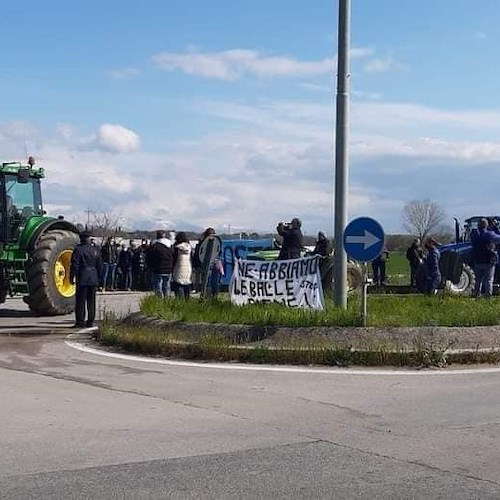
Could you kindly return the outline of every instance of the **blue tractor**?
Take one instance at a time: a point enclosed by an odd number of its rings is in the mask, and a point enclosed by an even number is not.
[[[461,229],[459,221],[455,218],[455,242],[439,246],[441,254],[441,269],[445,284],[446,289],[452,294],[457,295],[468,295],[473,291],[475,283],[475,274],[473,268],[472,252],[471,233],[477,229],[479,220],[486,218],[496,221],[500,221],[500,216],[474,216],[465,220]],[[494,287],[497,291],[500,286],[500,262],[496,268],[494,282]],[[498,222],[495,222],[499,228]]]

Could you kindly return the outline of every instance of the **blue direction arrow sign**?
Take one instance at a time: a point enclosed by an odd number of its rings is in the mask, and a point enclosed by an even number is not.
[[[352,259],[363,262],[372,261],[381,254],[384,246],[384,232],[380,223],[373,219],[368,217],[361,217],[355,219],[349,223],[345,229],[343,242],[345,251]]]

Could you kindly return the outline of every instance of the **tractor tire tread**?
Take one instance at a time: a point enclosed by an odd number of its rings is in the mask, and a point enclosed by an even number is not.
[[[50,280],[54,280],[49,273],[53,272],[51,259],[52,261],[54,257],[54,252],[59,245],[61,245],[61,249],[75,247],[78,242],[78,236],[71,231],[59,230],[49,231],[42,236],[31,257],[31,261],[26,270],[27,277],[31,293],[27,301],[31,310],[41,315],[53,315],[70,313],[74,308],[74,298],[68,299],[59,295],[55,289],[55,284]]]

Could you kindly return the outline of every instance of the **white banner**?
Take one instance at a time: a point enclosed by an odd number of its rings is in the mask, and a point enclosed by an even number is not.
[[[314,256],[298,259],[270,261],[237,260],[232,276],[230,287],[231,302],[236,305],[241,305],[255,303],[279,303],[289,307],[300,307],[321,310],[325,309],[319,264],[319,256]]]

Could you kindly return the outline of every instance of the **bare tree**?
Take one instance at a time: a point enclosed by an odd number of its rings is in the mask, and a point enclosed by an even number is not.
[[[116,235],[119,230],[119,224],[122,216],[116,214],[112,212],[104,212],[92,212],[92,227],[98,234],[104,238],[106,238],[112,235]]]
[[[403,215],[404,227],[411,233],[416,235],[421,239],[423,239],[439,227],[446,217],[444,210],[435,202],[430,200],[413,200],[406,204],[403,210]]]

